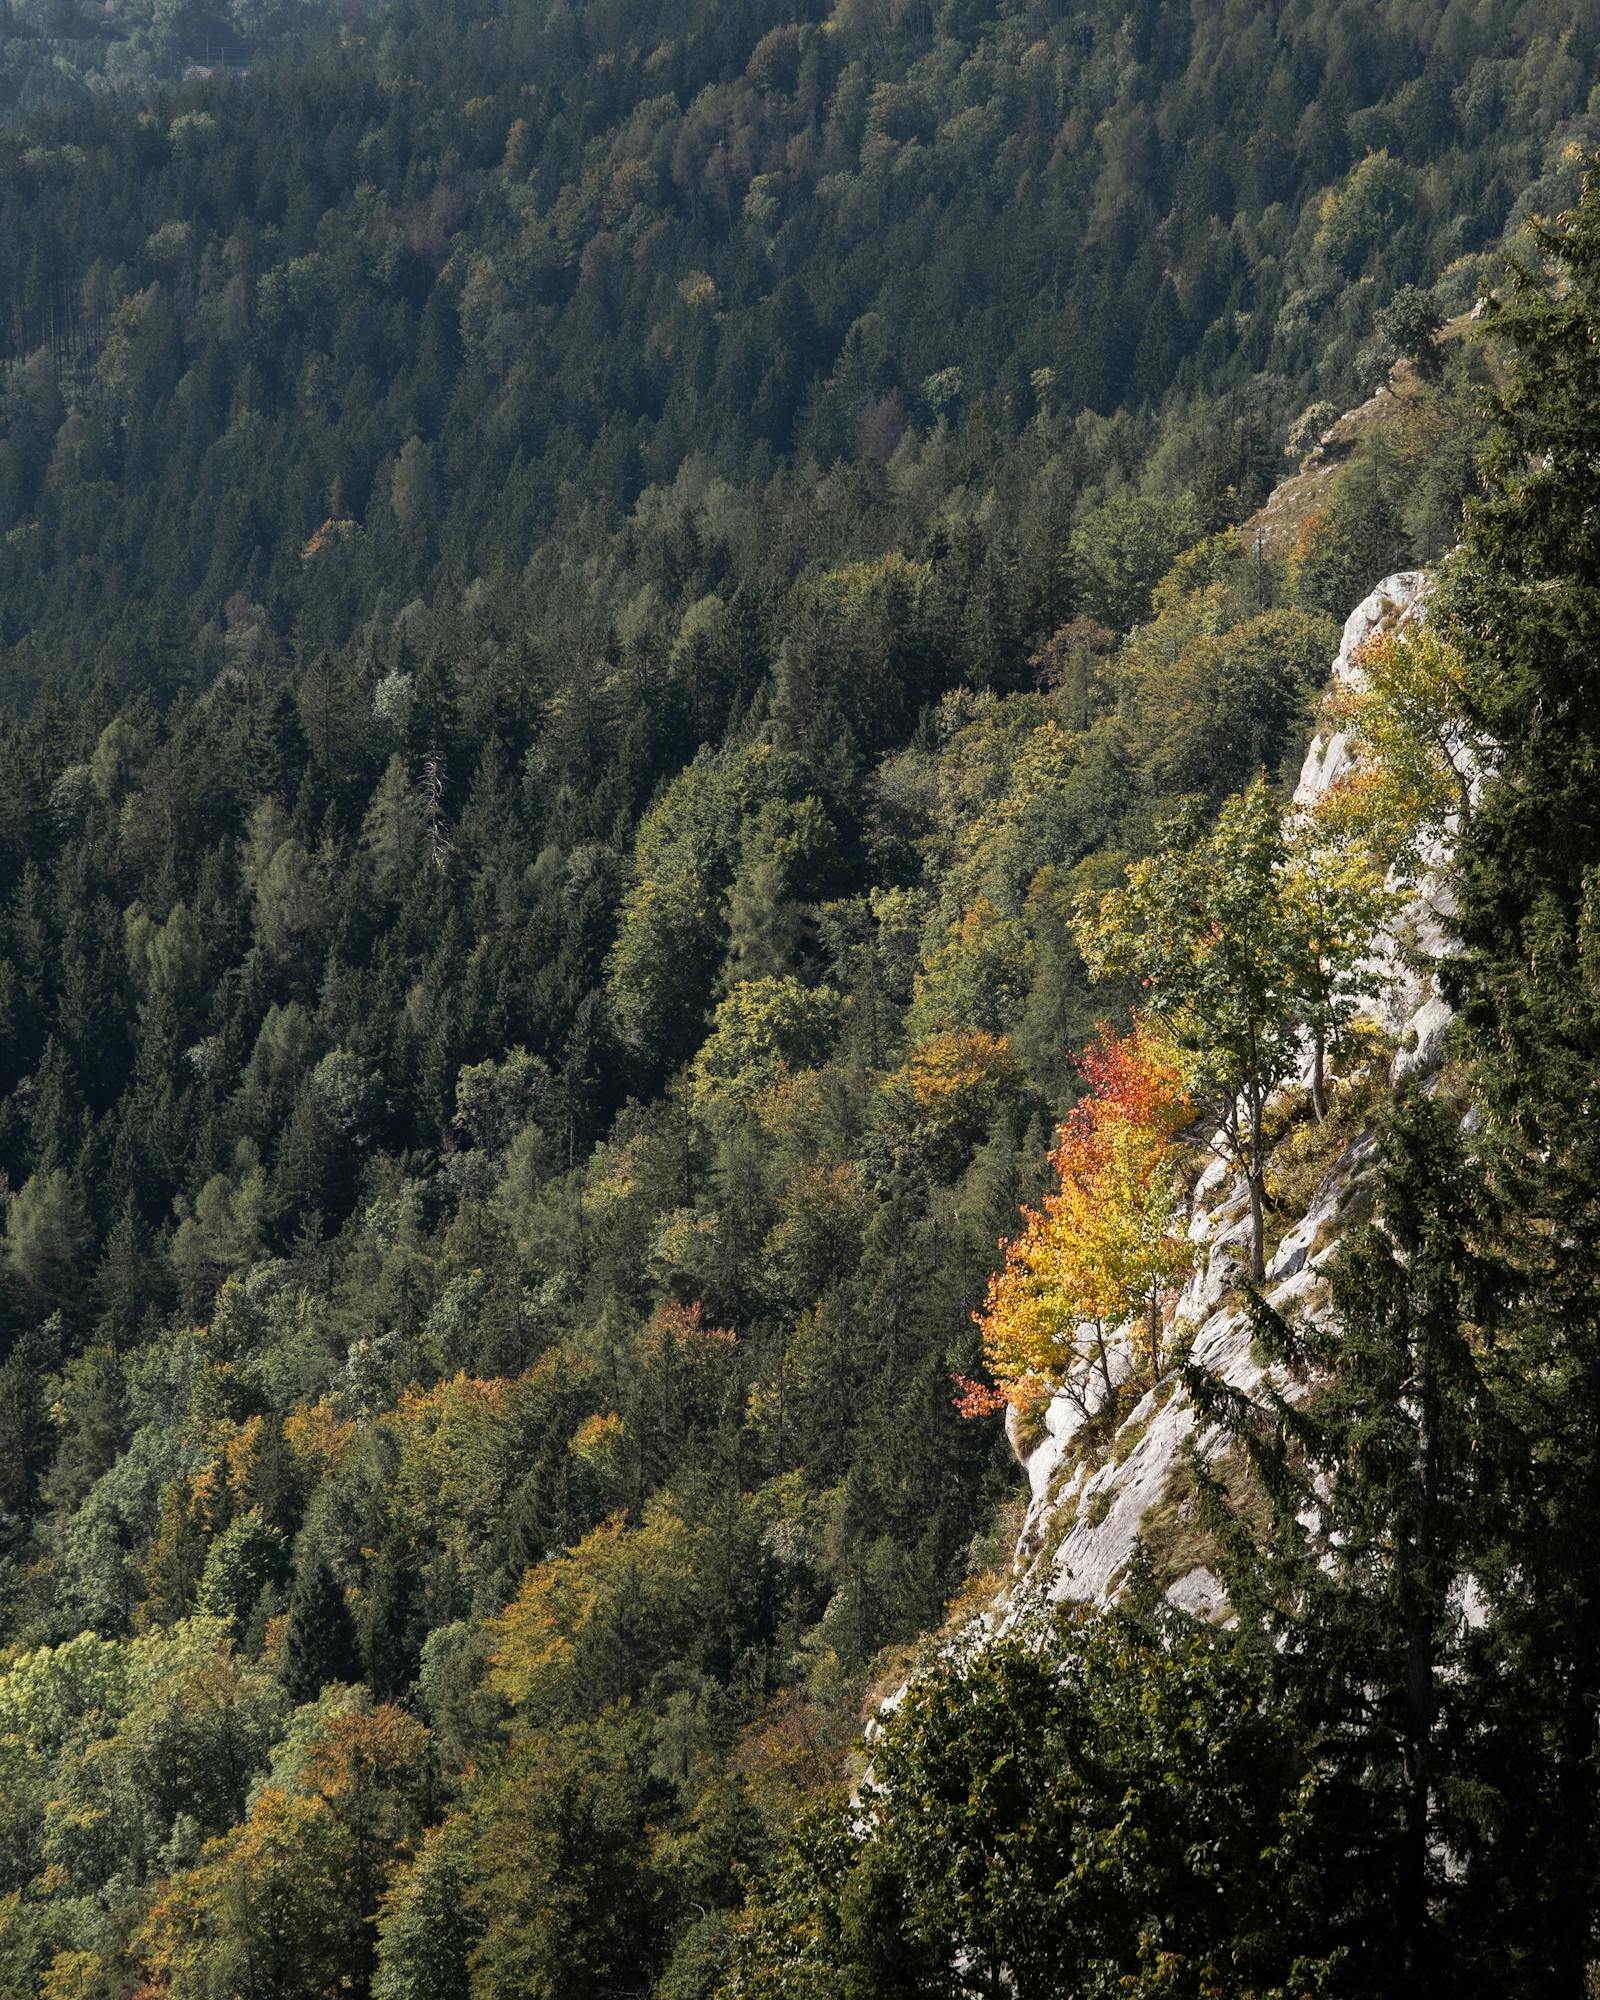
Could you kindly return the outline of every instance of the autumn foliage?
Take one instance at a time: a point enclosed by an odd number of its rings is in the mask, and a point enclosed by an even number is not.
[[[363,1690],[327,1689],[321,1704],[302,1710],[301,1737],[281,1750],[270,1781],[258,1788],[241,1822],[203,1844],[195,1861],[159,1885],[134,1942],[150,1991],[177,2000],[205,2000],[224,1992],[246,1996],[367,1990],[376,1940],[368,1917],[386,1880],[437,1806],[431,1732],[396,1705],[373,1705]]]
[[[1137,1317],[1145,1322],[1145,1362],[1152,1373],[1158,1360],[1161,1300],[1188,1268],[1192,1252],[1183,1231],[1174,1136],[1191,1115],[1180,1069],[1153,1029],[1142,1025],[1125,1037],[1105,1030],[1079,1061],[1088,1091],[1061,1126],[1051,1162],[1058,1182],[1039,1210],[1023,1209],[1023,1233],[1008,1244],[979,1319],[988,1364],[1007,1400],[1023,1401],[1096,1372],[1107,1394],[1113,1388],[1108,1340],[1115,1327]],[[964,1384],[960,1407],[980,1414],[983,1398]]]
[[[1337,687],[1331,705],[1331,722],[1348,733],[1359,761],[1328,800],[1330,821],[1367,841],[1385,860],[1405,869],[1415,869],[1421,848],[1436,840],[1452,817],[1463,823],[1471,817],[1476,777],[1490,762],[1490,745],[1473,729],[1466,663],[1460,651],[1438,627],[1413,620],[1379,629],[1355,656],[1359,675]]]

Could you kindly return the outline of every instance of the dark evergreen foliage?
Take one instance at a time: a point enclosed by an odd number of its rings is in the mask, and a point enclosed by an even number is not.
[[[0,139],[0,1990],[91,1997],[768,1995],[1582,1993],[1596,1943],[1600,1297],[1594,483],[1600,205],[1553,235],[1521,220],[1574,197],[1600,43],[1591,9],[903,5],[410,6],[317,24],[243,78],[33,110]],[[1088,991],[1071,916],[1187,800],[1196,827],[1239,786],[1290,781],[1342,615],[1385,572],[1447,549],[1478,481],[1473,393],[1495,370],[1456,319],[1529,246],[1563,260],[1565,288],[1518,276],[1488,325],[1513,348],[1495,452],[1438,596],[1494,766],[1462,831],[1451,982],[1465,1062],[1435,1103],[1401,1101],[1337,1279],[1338,1328],[1257,1327],[1322,1393],[1247,1407],[1200,1380],[1276,1510],[1256,1538],[1197,1465],[1241,1621],[1226,1640],[1159,1613],[1136,1565],[1123,1612],[966,1657],[925,1679],[876,1752],[883,1816],[797,1812],[834,1783],[864,1714],[961,1589],[1004,1554],[1016,1473],[994,1424],[956,1415],[987,1279],[1078,1085],[1069,1057],[1119,995]],[[1273,488],[1289,423],[1313,397],[1356,403],[1388,381],[1288,549],[1233,533]]]

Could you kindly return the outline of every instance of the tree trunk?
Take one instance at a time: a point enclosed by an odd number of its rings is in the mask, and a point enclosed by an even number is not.
[[[1319,1123],[1325,1121],[1328,1109],[1325,1085],[1325,1054],[1326,1032],[1324,1024],[1319,1021],[1314,1030],[1313,1045],[1312,1098],[1314,1112]]]
[[[1263,1137],[1264,1089],[1260,1078],[1259,1045],[1254,1025],[1249,1028],[1247,1059],[1243,1092],[1248,1118],[1248,1130],[1242,1148],[1235,1138],[1235,1152],[1241,1156],[1249,1189],[1251,1214],[1251,1279],[1259,1285],[1265,1278],[1264,1237],[1264,1208],[1265,1198]],[[1235,1108],[1235,1132],[1237,1128],[1237,1112]]]
[[[1248,1087],[1249,1131],[1248,1179],[1251,1209],[1251,1278],[1257,1285],[1265,1279],[1264,1225],[1265,1185],[1263,1131],[1263,1093],[1258,1083],[1253,1080]]]
[[[1251,1280],[1259,1284],[1265,1280],[1264,1234],[1264,1177],[1259,1167],[1253,1165],[1248,1177],[1251,1211]]]
[[[1109,1368],[1109,1359],[1103,1329],[1096,1323],[1094,1336],[1097,1362],[1105,1393],[1106,1401],[1105,1407],[1109,1408],[1114,1398],[1114,1391]]]

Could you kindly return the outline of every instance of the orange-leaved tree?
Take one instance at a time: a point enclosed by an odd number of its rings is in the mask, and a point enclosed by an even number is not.
[[[431,1731],[394,1704],[374,1705],[364,1689],[329,1687],[317,1703],[302,1707],[275,1751],[267,1781],[255,1789],[243,1820],[200,1845],[198,1855],[157,1886],[132,1944],[146,1982],[139,1990],[174,2000],[209,2000],[223,1993],[243,2000],[369,1992],[377,1943],[373,1921],[384,1885],[437,1809],[437,1771]]]
[[[1153,1027],[1141,1024],[1124,1037],[1102,1028],[1097,1042],[1078,1061],[1090,1089],[1061,1126],[1051,1160],[1058,1182],[1039,1210],[1023,1209],[1024,1231],[1008,1245],[979,1318],[989,1367],[1007,1400],[1022,1401],[1059,1386],[1085,1399],[1095,1373],[1107,1397],[1113,1392],[1109,1339],[1116,1327],[1134,1319],[1144,1323],[1145,1372],[1152,1380],[1160,1363],[1161,1303],[1188,1268],[1193,1254],[1185,1232],[1175,1136],[1192,1116],[1178,1060]]]

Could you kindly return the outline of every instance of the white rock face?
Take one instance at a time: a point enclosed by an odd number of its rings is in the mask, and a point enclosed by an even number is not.
[[[1105,1605],[1114,1601],[1125,1579],[1136,1540],[1153,1511],[1169,1501],[1189,1438],[1208,1454],[1218,1440],[1204,1428],[1176,1375],[1151,1390],[1123,1421],[1097,1466],[1073,1461],[1073,1443],[1097,1411],[1095,1396],[1058,1394],[1044,1412],[1044,1437],[1025,1458],[1031,1496],[1006,1589],[965,1631],[968,1642],[1012,1628],[1037,1599]],[[1235,1387],[1248,1392],[1264,1379],[1236,1288],[1248,1269],[1248,1191],[1220,1158],[1212,1160],[1194,1187],[1189,1234],[1197,1249],[1196,1264],[1171,1313],[1169,1333],[1189,1332],[1193,1359]],[[1386,982],[1370,1014],[1399,1040],[1394,1077],[1436,1070],[1451,1014],[1430,976],[1411,969],[1408,944],[1429,955],[1442,942],[1449,897],[1442,883],[1442,852],[1417,885],[1415,898],[1373,950]],[[1311,1318],[1331,1310],[1324,1267],[1339,1244],[1340,1216],[1377,1150],[1371,1134],[1361,1134],[1336,1160],[1267,1263],[1266,1298],[1279,1310]],[[1372,635],[1416,617],[1428,585],[1424,572],[1403,572],[1385,579],[1348,618],[1331,672],[1334,685],[1359,683],[1358,650]],[[1310,807],[1355,766],[1354,754],[1344,734],[1317,734],[1308,750],[1294,801]],[[1194,1616],[1222,1624],[1230,1615],[1222,1580],[1203,1564],[1188,1568],[1167,1590],[1168,1601]],[[1113,1381],[1124,1381],[1134,1365],[1127,1340],[1113,1359]],[[904,1698],[904,1686],[881,1705],[886,1714]],[[1462,1615],[1482,1617],[1469,1595]],[[1296,1389],[1280,1375],[1276,1385],[1288,1395]],[[1014,1447],[1019,1433],[1007,1419]]]
[[[1014,1560],[1013,1579],[989,1621],[1003,1630],[1032,1598],[1105,1604],[1116,1599],[1137,1538],[1154,1509],[1172,1505],[1174,1480],[1191,1437],[1205,1453],[1215,1442],[1203,1429],[1180,1381],[1175,1376],[1150,1393],[1125,1419],[1096,1469],[1072,1462],[1074,1441],[1088,1419],[1071,1397],[1058,1393],[1045,1413],[1045,1436],[1026,1459],[1032,1498]],[[1169,1332],[1191,1336],[1193,1358],[1242,1391],[1256,1388],[1263,1376],[1236,1287],[1248,1268],[1248,1200],[1242,1183],[1218,1160],[1209,1165],[1196,1186],[1189,1234],[1198,1249],[1197,1263],[1173,1310]],[[1410,969],[1407,944],[1436,942],[1440,934],[1438,882],[1430,870],[1414,902],[1374,947],[1385,985],[1370,1013],[1400,1041],[1396,1076],[1436,1070],[1451,1014],[1429,974]],[[1330,1309],[1324,1266],[1338,1243],[1340,1214],[1371,1161],[1376,1143],[1363,1134],[1333,1163],[1303,1215],[1285,1232],[1267,1267],[1267,1297],[1280,1309],[1315,1316]],[[1331,672],[1335,685],[1359,683],[1358,652],[1367,640],[1416,616],[1428,586],[1424,572],[1405,572],[1385,579],[1348,618]],[[1343,733],[1319,733],[1308,749],[1295,799],[1309,808],[1355,767],[1353,750]],[[1201,1565],[1188,1570],[1167,1591],[1170,1601],[1210,1621],[1227,1618],[1222,1582]],[[1121,1376],[1132,1366],[1124,1354]]]
[[[1394,1073],[1397,1079],[1415,1073],[1426,1075],[1437,1069],[1441,1058],[1443,1038],[1453,1019],[1453,1011],[1438,992],[1434,992],[1412,1013],[1407,1022],[1401,1046],[1395,1058]]]
[[[1388,577],[1355,609],[1345,623],[1338,652],[1332,664],[1330,683],[1335,689],[1360,687],[1363,678],[1356,655],[1377,633],[1399,629],[1416,617],[1427,588],[1427,577],[1424,571],[1405,571]],[[1298,806],[1313,806],[1355,766],[1353,752],[1345,732],[1317,733],[1309,746],[1294,798]]]
[[[1174,1605],[1193,1616],[1213,1622],[1219,1621],[1227,1615],[1227,1599],[1221,1580],[1208,1568],[1200,1566],[1188,1572],[1172,1586],[1166,1595]]]
[[[1441,1039],[1452,1015],[1430,976],[1413,970],[1418,954],[1434,955],[1443,941],[1442,917],[1448,910],[1448,895],[1437,866],[1426,869],[1404,913],[1374,941],[1372,958],[1383,978],[1378,998],[1363,1003],[1361,1011],[1397,1040],[1401,1051],[1395,1077],[1417,1071],[1427,1073],[1438,1066]],[[1419,617],[1430,583],[1425,571],[1405,571],[1386,578],[1347,618],[1329,682],[1334,689],[1359,689],[1363,681],[1359,652],[1376,634],[1399,630]],[[1355,750],[1344,732],[1319,731],[1309,746],[1294,797],[1296,807],[1311,809],[1356,768]],[[1309,1083],[1309,1056],[1301,1082]]]

